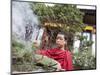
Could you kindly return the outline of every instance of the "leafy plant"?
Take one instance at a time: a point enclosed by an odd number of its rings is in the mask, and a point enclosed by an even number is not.
[[[73,56],[73,62],[75,69],[95,69],[96,67],[96,60],[95,56],[92,55],[91,47],[93,43],[93,41],[88,41],[86,37],[82,36],[78,36],[80,40],[82,43],[79,49],[79,52],[78,53],[74,53]]]
[[[34,52],[35,50],[33,52],[33,48],[34,50],[35,48],[36,47],[32,46],[32,50],[27,50],[25,47],[26,46],[17,41],[13,41],[12,46],[12,65],[13,71],[22,71],[20,72],[24,71],[25,72],[34,71],[38,70],[37,71],[41,68],[42,68],[44,72],[44,70],[47,71],[53,71],[57,69],[57,62],[54,60],[45,56],[44,55],[42,60],[41,58],[42,58],[42,55],[35,54]],[[40,61],[36,61],[39,59],[41,59]],[[34,60],[35,59],[37,60]]]
[[[75,69],[95,69],[96,67],[96,58],[89,53],[91,52],[87,49],[78,53],[75,53],[73,56],[73,62]]]

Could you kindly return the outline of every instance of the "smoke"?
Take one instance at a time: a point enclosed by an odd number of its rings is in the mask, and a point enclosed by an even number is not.
[[[13,35],[12,36],[16,37],[18,39],[26,41],[30,41],[35,40],[35,39],[37,35],[36,35],[39,29],[38,27],[39,23],[38,18],[31,9],[30,6],[30,4],[26,2],[21,2],[13,1],[12,4],[12,33]]]

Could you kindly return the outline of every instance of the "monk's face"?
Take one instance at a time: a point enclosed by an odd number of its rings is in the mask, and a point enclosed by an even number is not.
[[[60,48],[65,46],[65,42],[66,44],[65,39],[63,34],[58,34],[56,38],[56,42],[58,48],[59,46]]]

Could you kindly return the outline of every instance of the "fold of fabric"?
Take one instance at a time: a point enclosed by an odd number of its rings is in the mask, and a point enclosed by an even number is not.
[[[66,50],[61,50],[57,48],[53,48],[55,49],[45,50],[38,50],[37,53],[40,54],[44,55],[53,59],[59,62],[63,70],[64,68],[66,71],[69,70],[73,70],[72,60],[72,56],[70,51]]]

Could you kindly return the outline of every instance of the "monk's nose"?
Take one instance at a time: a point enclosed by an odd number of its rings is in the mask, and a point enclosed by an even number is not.
[[[59,43],[60,41],[58,38],[57,42]]]

